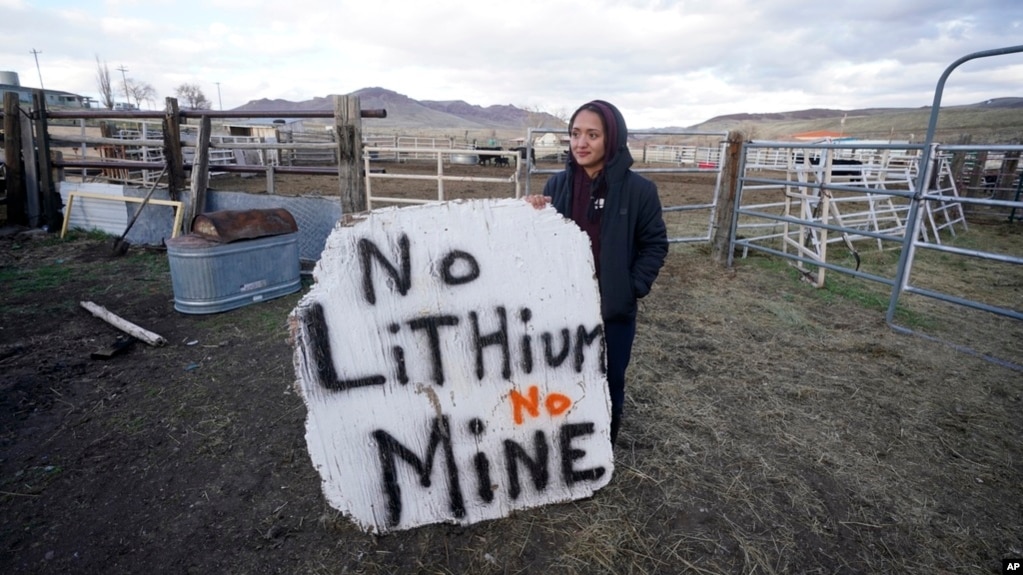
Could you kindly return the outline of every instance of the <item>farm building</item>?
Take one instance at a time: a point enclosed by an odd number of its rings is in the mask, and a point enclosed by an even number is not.
[[[561,134],[554,132],[547,132],[534,140],[534,146],[541,146],[554,147],[560,145],[564,145],[568,143],[569,139],[567,135]]]
[[[64,91],[44,89],[45,105],[49,107],[82,108],[90,108],[92,99]],[[17,72],[0,71],[0,98],[8,92],[14,92],[18,94],[20,103],[31,104],[34,89],[21,86]]]

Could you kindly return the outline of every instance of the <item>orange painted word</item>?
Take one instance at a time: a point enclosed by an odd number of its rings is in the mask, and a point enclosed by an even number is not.
[[[512,390],[509,396],[513,410],[513,415],[516,425],[521,425],[524,421],[523,410],[536,419],[540,414],[539,388],[535,386],[530,386],[525,396],[516,390]],[[550,393],[545,397],[544,405],[551,416],[561,415],[571,407],[573,401],[567,396],[560,393]]]

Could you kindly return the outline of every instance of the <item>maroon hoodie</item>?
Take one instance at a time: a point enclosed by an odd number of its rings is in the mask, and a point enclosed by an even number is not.
[[[571,219],[589,236],[597,275],[600,271],[600,253],[601,249],[600,234],[601,219],[608,188],[605,168],[591,179],[584,169],[579,169],[571,152],[566,164],[573,170],[573,195]],[[570,119],[569,128],[570,133],[577,115],[585,109],[597,113],[601,118],[605,137],[604,142],[605,149],[604,166],[609,165],[616,154],[616,145],[618,141],[617,126],[618,122],[612,109],[603,101],[595,100],[584,105],[577,110]]]

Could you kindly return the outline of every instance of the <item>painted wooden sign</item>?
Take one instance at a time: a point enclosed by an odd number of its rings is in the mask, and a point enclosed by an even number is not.
[[[603,366],[604,344],[599,297],[587,235],[552,209],[537,210],[521,200],[479,200],[376,210],[354,225],[335,228],[314,273],[316,283],[291,314],[297,384],[308,409],[306,437],[313,465],[320,471],[325,498],[366,531],[385,532],[439,522],[470,523],[507,516],[510,511],[589,496],[611,480],[613,456],[609,440],[610,406]]]

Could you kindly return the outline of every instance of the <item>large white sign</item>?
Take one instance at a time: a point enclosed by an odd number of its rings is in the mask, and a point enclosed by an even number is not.
[[[538,211],[522,200],[479,200],[373,211],[356,224],[334,229],[314,273],[315,284],[290,315],[298,387],[308,408],[306,438],[313,465],[320,471],[325,498],[367,531],[384,532],[439,522],[469,523],[506,516],[513,510],[590,496],[610,481],[614,462],[609,437],[610,406],[603,366],[604,342],[599,296],[588,239],[582,231],[551,208]]]

